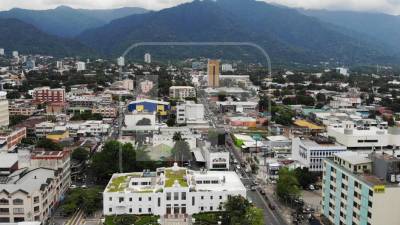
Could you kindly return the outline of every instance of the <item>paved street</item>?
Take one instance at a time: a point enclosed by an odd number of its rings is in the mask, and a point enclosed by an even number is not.
[[[266,199],[260,194],[259,190],[253,191],[248,190],[247,194],[250,201],[252,201],[256,206],[264,211],[265,223],[267,225],[286,225],[287,223],[281,215],[278,210],[271,210]],[[218,124],[217,119],[216,121],[217,116],[211,111],[209,102],[204,96],[200,96],[200,101],[205,107],[205,114],[210,120],[211,124],[214,128],[223,126],[223,124]],[[226,135],[226,139],[227,147],[231,154],[240,165],[244,160],[241,154],[235,148],[232,140],[230,135]],[[249,187],[258,179],[251,174],[246,172],[244,167],[239,170],[241,171],[236,171],[241,174],[242,178],[242,182],[243,182],[245,186]],[[276,201],[271,203],[276,206]],[[268,199],[272,199],[269,196]],[[230,129],[230,127],[227,128]]]

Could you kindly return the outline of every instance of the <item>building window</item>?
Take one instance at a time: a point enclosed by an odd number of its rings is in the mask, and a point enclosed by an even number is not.
[[[129,212],[132,213],[132,208],[129,208]]]
[[[14,205],[23,205],[23,200],[21,199],[14,199],[13,202]]]
[[[158,207],[162,206],[161,205],[161,199],[162,198],[158,197]]]
[[[148,213],[151,213],[151,208],[148,208]]]
[[[174,192],[174,200],[179,200],[179,192]]]
[[[181,195],[181,200],[186,200],[186,192],[182,192]]]
[[[139,213],[142,213],[142,208],[139,208]]]
[[[196,205],[195,204],[195,198],[196,197],[192,196],[192,206]]]
[[[109,212],[112,212],[112,208],[109,208]]]
[[[109,197],[109,201],[112,201],[112,197]]]
[[[2,199],[0,199],[0,205],[8,205],[9,204],[9,200],[8,200],[4,198]]]
[[[220,201],[222,198],[222,196],[219,196]]]
[[[14,208],[13,211],[14,214],[24,214],[24,208]]]
[[[139,196],[138,201],[142,201],[142,197],[140,197]]]
[[[171,192],[167,192],[166,200],[167,198],[167,200],[171,200]]]
[[[201,196],[201,200],[204,200],[204,196]]]
[[[148,197],[148,201],[151,201],[153,199],[150,197]]]
[[[130,197],[129,200],[131,203],[133,199]]]
[[[124,198],[123,197],[119,197],[119,203],[123,202],[124,200]]]

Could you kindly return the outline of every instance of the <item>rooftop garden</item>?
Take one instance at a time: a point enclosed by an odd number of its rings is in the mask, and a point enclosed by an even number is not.
[[[176,179],[179,183],[181,187],[188,187],[188,184],[185,178],[186,174],[186,169],[180,169],[176,171],[175,171],[171,169],[166,169],[165,172],[165,187],[171,187],[175,184],[174,183]]]
[[[140,177],[140,174],[136,173],[131,173],[133,174],[129,174],[121,176],[120,176],[113,178],[107,188],[107,191],[110,192],[119,192],[124,191],[127,186],[127,183],[130,178],[135,177]]]

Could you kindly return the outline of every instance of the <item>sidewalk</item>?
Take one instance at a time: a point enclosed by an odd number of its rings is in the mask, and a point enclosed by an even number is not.
[[[293,210],[291,208],[287,207],[280,203],[276,196],[274,188],[276,187],[273,185],[263,185],[263,189],[265,190],[266,194],[273,205],[275,205],[277,211],[281,214],[283,219],[285,220],[287,224],[292,224],[292,218],[291,214]]]

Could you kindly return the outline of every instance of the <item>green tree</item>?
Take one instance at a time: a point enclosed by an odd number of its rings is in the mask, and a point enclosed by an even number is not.
[[[226,101],[227,100],[227,96],[226,92],[221,91],[221,92],[218,93],[218,101]]]
[[[138,168],[136,162],[136,153],[134,147],[129,143],[123,144],[117,141],[112,141],[108,141],[103,147],[102,151],[95,153],[92,158],[92,162],[90,166],[90,169],[94,175],[95,174],[99,182],[107,182],[113,174],[119,172],[119,166],[120,150],[122,154],[122,167],[124,171],[136,171]]]
[[[9,91],[11,92],[7,92],[6,98],[9,99],[18,99],[22,96],[21,95],[18,91]]]
[[[182,133],[180,132],[174,132],[173,136],[173,140],[174,142],[183,141],[184,140],[182,136]]]
[[[81,147],[77,148],[72,152],[71,159],[72,157],[72,159],[80,162],[85,161],[88,159],[89,153],[87,150]]]
[[[174,161],[181,161],[185,162],[186,161],[190,161],[192,157],[191,158],[191,153],[189,144],[185,141],[181,140],[180,141],[176,141],[174,146],[171,152],[172,153],[172,157]]]
[[[8,118],[10,119],[10,123],[9,126],[13,126],[18,124],[24,121],[29,118],[29,116],[19,115],[12,115]]]
[[[62,211],[66,214],[69,215],[73,214],[78,208],[82,208],[87,215],[93,214],[95,211],[101,209],[102,204],[101,202],[102,200],[101,189],[97,188],[92,188],[84,189],[78,188],[80,189],[75,189],[69,192],[64,202],[61,206]]]
[[[60,151],[62,150],[62,146],[60,144],[53,142],[53,141],[46,138],[42,138],[36,143],[36,147],[38,148],[42,148],[46,150],[47,151]]]
[[[263,225],[265,224],[264,217],[262,209],[261,209],[254,207],[251,207],[247,208],[245,216],[246,222],[241,224],[258,225]]]
[[[250,203],[247,199],[243,197],[238,195],[239,196],[233,196],[229,197],[227,201],[224,205],[225,210],[227,214],[226,216],[229,224],[241,224],[237,222],[244,221],[242,220],[246,217],[243,216],[246,215],[248,208],[252,207]]]
[[[287,168],[284,168],[280,169],[278,174],[279,178],[277,182],[277,186],[276,188],[277,194],[280,198],[285,199],[289,197],[296,197],[300,195],[299,183],[296,177],[296,175],[294,171]]]
[[[318,178],[316,174],[310,172],[308,168],[304,167],[305,168],[297,168],[294,170],[295,172],[296,177],[299,182],[299,185],[305,189],[306,188],[311,184],[315,184],[313,183],[317,182]]]

